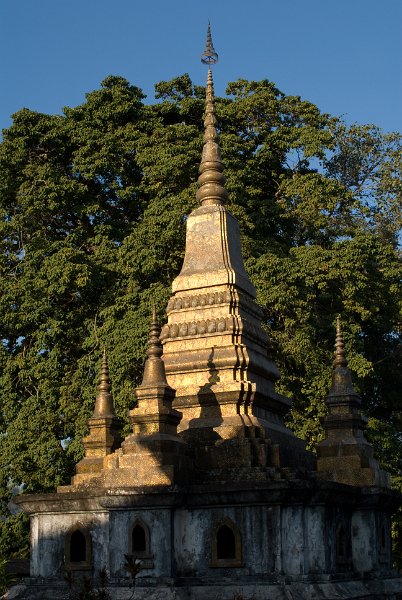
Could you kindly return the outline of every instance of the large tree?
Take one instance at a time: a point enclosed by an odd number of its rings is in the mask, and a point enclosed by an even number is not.
[[[157,103],[146,104],[141,90],[120,77],[107,77],[100,89],[88,94],[83,105],[65,109],[61,116],[51,116],[24,109],[15,114],[12,126],[4,131],[0,152],[0,384],[1,388],[0,495],[2,514],[16,485],[30,491],[53,490],[58,484],[67,483],[82,452],[81,442],[94,402],[94,386],[101,346],[107,347],[117,411],[124,418],[133,400],[133,389],[141,376],[151,303],[155,301],[162,319],[173,279],[179,272],[184,252],[185,216],[194,208],[197,173],[202,145],[203,88],[195,86],[187,75],[156,85]],[[402,488],[400,473],[402,458],[401,377],[401,263],[397,245],[401,224],[401,136],[383,133],[375,126],[348,126],[298,97],[284,95],[270,81],[252,82],[241,80],[228,86],[227,96],[216,101],[229,195],[228,209],[239,219],[247,268],[257,288],[275,358],[281,370],[280,390],[295,399],[288,423],[313,448],[321,434],[320,418],[325,412],[323,399],[329,387],[335,316],[341,313],[350,366],[370,419],[368,433],[385,467],[396,476],[394,484]],[[21,516],[0,522],[0,553],[18,552],[23,544]]]

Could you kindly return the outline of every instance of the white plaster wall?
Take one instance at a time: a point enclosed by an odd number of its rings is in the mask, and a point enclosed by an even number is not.
[[[37,577],[52,578],[64,573],[65,538],[68,531],[71,527],[79,523],[89,529],[92,542],[92,553],[94,570],[97,571],[107,564],[108,532],[108,512],[102,512],[90,513],[86,512],[74,512],[59,514],[50,513],[32,516],[32,546],[31,575]]]
[[[39,555],[39,550],[38,546],[39,542],[39,534],[40,530],[39,525],[39,519],[38,515],[33,515],[30,520],[30,546],[31,550],[30,557],[30,576],[36,576],[39,571],[39,562],[40,564]]]
[[[175,564],[178,576],[187,577],[195,576],[199,565],[203,565],[203,572],[206,572],[205,566],[206,562],[211,560],[211,556],[206,550],[209,546],[210,535],[208,535],[211,520],[206,511],[198,510],[190,510],[178,509],[174,516],[174,536],[175,558]]]
[[[48,578],[60,577],[64,572],[65,536],[72,526],[80,524],[88,528],[91,534],[93,568],[96,573],[105,566],[112,577],[128,577],[124,567],[124,554],[128,554],[130,528],[138,518],[149,527],[152,566],[140,573],[139,578],[202,577],[217,579],[222,577],[265,576],[276,573],[293,576],[333,572],[334,564],[333,516],[323,507],[242,506],[205,507],[195,509],[181,508],[124,509],[98,512],[73,512],[61,514],[51,513],[32,516],[31,541],[32,548],[31,575],[35,577]],[[368,572],[378,567],[376,518],[373,510],[354,512],[351,524],[353,563],[354,569],[360,573]],[[231,519],[239,529],[241,534],[243,567],[222,569],[211,566],[212,532],[216,524],[225,517]]]
[[[354,569],[360,573],[364,573],[373,570],[376,566],[376,548],[377,548],[375,515],[373,511],[356,511],[352,516],[352,547],[353,563]]]
[[[278,569],[278,557],[280,557],[280,507],[253,506],[251,507],[245,507],[242,517],[238,523],[241,529],[243,550],[243,558],[245,566],[250,570],[250,574],[261,575],[265,575],[273,572]]]
[[[175,515],[174,528],[175,560],[177,567],[177,575],[184,577],[206,575],[210,577],[219,577],[223,574],[254,575],[266,575],[278,570],[280,563],[280,539],[281,533],[279,523],[280,507],[257,506],[209,508],[190,510],[178,510]],[[225,517],[231,519],[239,529],[241,534],[243,567],[222,569],[210,566],[212,555],[212,532],[216,524]]]
[[[326,522],[326,511],[324,507],[309,507],[304,510],[304,517],[305,527],[304,531],[305,545],[305,569],[307,573],[321,573],[326,571],[326,565],[328,564],[329,548],[331,541],[329,535],[329,528]]]
[[[299,575],[305,573],[304,558],[304,510],[302,506],[294,507],[283,507],[281,518],[282,540],[282,564],[283,572],[287,575]]]
[[[128,577],[128,573],[124,568],[125,559],[123,555],[129,553],[129,537],[132,525],[138,519],[148,526],[150,533],[150,551],[153,555],[153,568],[142,570],[137,577],[170,577],[172,559],[171,546],[172,542],[171,529],[171,509],[163,509],[157,508],[150,510],[119,510],[111,511],[109,526],[110,545],[108,551],[108,560],[110,567],[110,572],[112,576]]]

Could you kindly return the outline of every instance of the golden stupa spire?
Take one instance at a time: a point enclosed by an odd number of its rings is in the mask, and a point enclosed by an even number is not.
[[[336,336],[334,356],[333,366],[334,368],[339,367],[347,367],[347,362],[341,327],[340,315],[338,315],[336,321]]]
[[[142,382],[141,387],[148,386],[163,385],[167,385],[164,363],[161,358],[163,352],[160,337],[160,326],[158,325],[155,306],[153,306],[147,353],[147,358],[145,363],[143,379]]]
[[[206,88],[206,96],[204,126],[204,144],[198,178],[199,188],[196,195],[197,199],[203,206],[208,205],[223,205],[227,197],[227,192],[224,186],[226,180],[223,174],[224,166],[222,162],[218,134],[216,128],[217,122],[214,103],[214,92],[212,71],[209,67]],[[215,50],[213,45],[211,31],[209,22],[208,26],[206,46],[205,50],[201,56],[201,62],[210,66],[214,64],[218,61],[218,55]]]
[[[373,449],[365,437],[364,432],[367,420],[360,412],[361,399],[354,388],[350,371],[348,367],[341,328],[340,318],[338,315],[336,325],[336,337],[332,375],[332,387],[325,400],[328,410],[327,414],[323,420],[323,425],[325,438],[317,445],[317,467],[319,479],[350,485],[366,487],[373,486],[386,488],[390,487],[390,479],[389,474],[382,470],[373,455]]]
[[[332,386],[328,398],[329,402],[332,397],[345,396],[347,395],[352,396],[356,399],[358,397],[353,385],[350,371],[348,366],[341,327],[341,322],[340,317],[338,314],[336,324],[336,335],[333,364],[332,377]]]
[[[114,411],[113,398],[111,392],[111,386],[109,374],[108,359],[107,361],[106,349],[104,348],[100,371],[95,407],[93,415],[94,418],[115,416]]]

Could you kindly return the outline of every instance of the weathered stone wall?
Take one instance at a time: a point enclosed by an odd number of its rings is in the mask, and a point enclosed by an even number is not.
[[[108,548],[109,544],[108,511],[99,511],[95,512],[78,512],[49,514],[45,513],[32,515],[31,520],[31,577],[54,578],[64,574],[65,568],[65,543],[68,532],[77,526],[85,527],[90,533],[91,539],[91,549],[93,569],[97,572],[104,566],[109,564]]]
[[[109,552],[109,571],[112,577],[127,577],[127,573],[124,569],[125,560],[124,555],[129,553],[129,537],[134,524],[139,521],[148,527],[150,535],[150,548],[151,558],[141,561],[150,567],[142,571],[142,576],[149,577],[165,578],[171,576],[172,568],[172,521],[172,510],[163,508],[154,509],[114,511],[110,511],[109,530],[109,541],[110,545]]]
[[[61,575],[65,569],[65,547],[67,533],[77,527],[85,528],[90,532],[92,551],[92,565],[95,573],[105,566],[112,578],[128,577],[124,567],[124,555],[130,552],[130,531],[137,520],[148,528],[150,536],[150,555],[143,562],[146,568],[140,573],[139,578],[163,579],[173,577],[184,578],[205,577],[210,581],[224,576],[235,581],[250,577],[276,577],[282,575],[297,579],[304,576],[348,572],[363,574],[390,571],[390,543],[388,530],[384,526],[385,544],[381,544],[381,527],[383,523],[389,524],[388,517],[380,512],[318,505],[312,506],[294,505],[256,505],[189,507],[163,507],[102,511],[47,513],[32,515],[32,549],[31,576],[49,578]],[[212,551],[214,532],[221,522],[228,522],[239,532],[241,543],[241,564],[234,567],[222,567],[212,563]],[[346,553],[341,562],[337,561],[336,534],[339,523],[343,523]]]

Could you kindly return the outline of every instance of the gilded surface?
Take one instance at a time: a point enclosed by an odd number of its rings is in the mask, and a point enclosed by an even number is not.
[[[390,487],[390,475],[382,470],[378,462],[373,455],[373,449],[364,436],[364,429],[366,422],[360,411],[361,400],[354,388],[347,362],[339,317],[338,316],[332,378],[332,387],[326,399],[328,413],[324,420],[325,440],[319,443],[317,450],[318,458],[317,464],[318,476],[322,479],[335,481],[356,486],[369,486]]]

